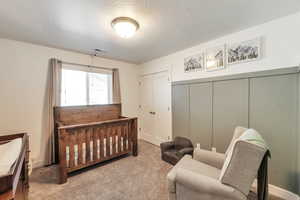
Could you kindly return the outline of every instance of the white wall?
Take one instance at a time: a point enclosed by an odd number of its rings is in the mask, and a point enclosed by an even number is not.
[[[43,164],[45,151],[45,143],[43,135],[47,127],[47,93],[48,63],[50,58],[57,58],[65,61],[83,64],[91,64],[91,56],[57,49],[4,39],[0,39],[0,134],[5,134],[25,131],[30,134],[30,140],[31,154],[34,161],[34,165],[38,166]],[[129,116],[137,116],[138,102],[138,70],[136,65],[118,61],[100,58],[93,58],[93,65],[106,67],[119,68],[120,72],[120,76],[123,114]]]
[[[254,27],[238,32],[204,43],[195,46],[172,54],[167,56],[163,57],[141,64],[140,74],[153,73],[164,70],[169,69],[171,76],[172,82],[185,80],[189,80],[217,76],[229,75],[234,74],[272,69],[299,66],[300,62],[300,11],[299,13],[282,18]],[[263,37],[262,47],[263,57],[258,61],[233,65],[224,70],[211,72],[199,72],[185,73],[183,61],[185,57],[201,52],[208,48],[220,45],[252,39],[261,36]],[[300,153],[298,153],[298,171],[300,171]]]
[[[300,62],[300,11],[299,13],[279,19],[254,27],[213,40],[172,54],[167,56],[163,57],[141,64],[140,75],[158,72],[165,70],[169,70],[172,83],[173,82],[178,81],[195,79],[234,74],[257,71],[295,66],[299,66]],[[210,72],[199,72],[184,73],[184,58],[204,51],[205,49],[220,45],[253,39],[257,37],[263,37],[262,46],[262,58],[258,61],[232,65],[223,70]],[[300,168],[300,162],[299,164],[299,170]]]
[[[175,53],[167,56],[150,61],[141,65],[142,66],[141,73],[143,74],[162,70],[164,68],[171,66],[172,81],[188,80],[193,79],[216,76],[256,71],[278,68],[297,66],[300,64],[300,13],[295,14],[279,19],[254,27],[216,39]],[[225,44],[226,43],[237,42],[255,38],[261,36],[263,37],[262,48],[263,54],[263,58],[258,61],[233,65],[224,70],[211,72],[204,72],[184,73],[183,64],[184,57],[193,55],[194,54],[203,51],[207,48]]]

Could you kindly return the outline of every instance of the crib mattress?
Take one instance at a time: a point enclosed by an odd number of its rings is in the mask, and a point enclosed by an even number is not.
[[[8,174],[18,158],[21,152],[22,144],[22,138],[18,138],[16,139],[10,141],[10,142],[3,144],[0,145],[0,177]]]

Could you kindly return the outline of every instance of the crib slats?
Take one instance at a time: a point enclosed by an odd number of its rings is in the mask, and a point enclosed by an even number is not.
[[[126,148],[124,149],[129,150],[129,144],[128,137],[128,133],[129,129],[128,128],[128,123],[126,127],[125,125],[125,141],[126,145],[125,143]]]
[[[84,129],[78,129],[77,132],[77,136],[76,140],[77,138],[78,152],[78,163],[77,161],[78,165],[84,164],[83,163],[83,156],[82,152],[83,136],[84,136],[82,130]]]
[[[87,128],[86,131],[86,141],[85,139],[86,153],[85,157],[86,159],[86,163],[90,162],[90,133],[91,135],[90,131],[90,128]]]
[[[131,151],[132,149],[132,143],[131,138],[132,140],[131,133],[131,126],[129,122],[127,125],[128,126],[126,126],[128,131],[127,132],[127,140],[128,150]]]
[[[72,130],[69,138],[69,167],[71,168],[75,166],[75,152],[74,148],[75,142],[74,144],[75,136],[75,132],[76,131]]]
[[[132,150],[132,143],[131,124],[127,121],[123,122],[119,122],[111,124],[106,124],[94,126],[86,127],[79,127],[67,129],[64,129],[65,134],[63,140],[65,147],[65,155],[62,155],[64,158],[68,172],[74,171],[82,168],[88,166],[95,164],[102,161],[107,160],[120,155],[128,153]],[[62,145],[59,147],[63,147]]]
[[[114,126],[116,125],[112,126],[111,138],[112,142],[111,146],[112,148],[111,147],[112,151],[111,154],[114,155],[116,154],[116,137],[115,139],[116,133],[116,126]]]
[[[118,152],[120,155],[121,151],[121,132],[122,124],[120,124],[117,128],[117,135],[118,139],[117,143],[118,145],[117,144],[118,148]]]
[[[110,152],[110,139],[111,131],[111,127],[107,127],[105,135],[106,141],[106,157],[109,157],[111,153]]]
[[[104,137],[105,127],[104,127],[100,129],[100,159],[103,159],[104,157]]]
[[[123,127],[122,135],[123,143],[122,148],[123,146],[123,151],[126,151],[126,126]]]
[[[98,150],[97,146],[98,142],[97,141],[98,139],[97,128],[93,128],[93,161],[96,161],[98,158]]]
[[[124,124],[122,128],[122,142],[121,140],[122,144],[122,151],[125,152],[126,150],[126,141],[125,137],[126,129],[126,124]]]

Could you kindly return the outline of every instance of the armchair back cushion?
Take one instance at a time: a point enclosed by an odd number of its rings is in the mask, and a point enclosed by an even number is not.
[[[229,151],[232,149],[234,142],[248,129],[244,127],[237,126],[234,131],[234,133],[231,141],[225,153],[226,158],[227,157],[229,153]]]
[[[232,148],[231,148],[223,166],[219,180],[224,184],[230,185],[246,195],[249,193],[251,186],[257,175],[257,173],[263,158],[267,150],[266,146],[257,145],[256,143],[245,140],[242,135],[239,139],[235,140]],[[260,135],[253,129],[248,129],[244,134],[256,134]]]
[[[192,142],[188,139],[183,137],[175,137],[174,141],[175,149],[179,151],[180,150],[184,148],[190,147],[194,147],[193,146]]]

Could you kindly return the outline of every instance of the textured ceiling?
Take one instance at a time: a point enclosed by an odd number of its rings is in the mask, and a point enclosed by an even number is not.
[[[106,51],[102,56],[136,63],[140,63],[181,50],[211,39],[240,30],[300,11],[300,0],[294,0],[180,0],[10,0],[1,2],[0,11],[0,37],[7,38],[87,53],[91,53],[93,49],[98,48]],[[110,23],[117,16],[129,16],[140,22],[140,29],[134,37],[129,39],[119,38],[112,29]]]

